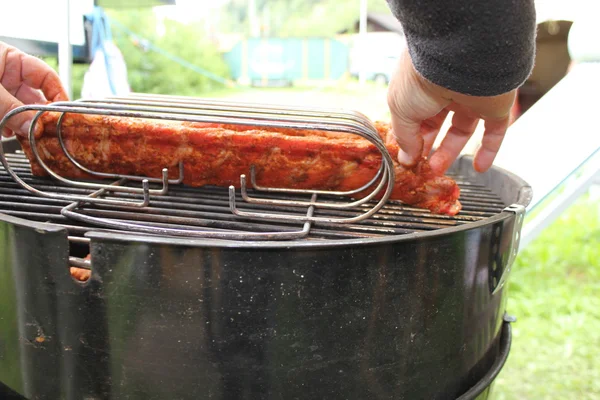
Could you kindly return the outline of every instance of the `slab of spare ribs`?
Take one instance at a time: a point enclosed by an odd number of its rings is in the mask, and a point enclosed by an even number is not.
[[[163,168],[169,168],[169,176],[173,179],[178,176],[178,165],[181,160],[184,165],[184,184],[195,187],[208,185],[240,187],[240,174],[248,174],[252,165],[256,168],[257,183],[262,186],[284,188],[347,191],[359,188],[370,181],[376,174],[381,164],[381,152],[367,140],[353,134],[321,131],[188,122],[77,114],[66,114],[62,121],[62,134],[67,148],[76,160],[91,170],[106,173],[159,177]],[[395,175],[395,183],[391,198],[410,206],[427,209],[436,214],[455,215],[460,211],[459,188],[454,179],[434,174],[424,157],[413,168],[406,168],[394,161]],[[61,149],[56,132],[59,113],[47,112],[42,117],[43,131],[37,142],[40,157],[55,172],[67,178],[92,178],[72,164]],[[375,127],[395,161],[399,149],[388,123],[377,122]],[[40,176],[47,175],[32,155],[28,141],[21,138],[21,144],[31,163],[33,175]],[[353,196],[359,198],[366,196],[369,191]]]

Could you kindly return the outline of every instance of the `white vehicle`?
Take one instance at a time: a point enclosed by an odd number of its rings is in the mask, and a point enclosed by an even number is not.
[[[363,41],[357,34],[354,39],[350,54],[350,74],[354,77],[358,77],[361,71],[364,71],[366,79],[384,85],[388,84],[398,65],[399,57],[406,45],[404,37],[396,33],[388,32],[374,32],[366,34]]]

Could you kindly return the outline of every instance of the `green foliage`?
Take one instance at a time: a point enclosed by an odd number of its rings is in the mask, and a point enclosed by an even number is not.
[[[147,48],[115,23],[112,25],[113,39],[121,51],[127,65],[129,83],[133,92],[197,96],[209,91],[213,91],[223,87],[222,83],[217,82],[197,72],[180,65],[162,54]],[[151,11],[146,10],[108,12],[109,17],[121,24],[138,36],[173,55],[226,79],[229,75],[228,67],[214,44],[209,41],[200,26],[186,25],[170,20],[164,21],[164,36],[157,35],[157,22]],[[74,64],[72,70],[73,99],[80,98],[84,75],[89,68],[88,64]],[[43,60],[57,71],[57,60],[52,56]]]
[[[2,341],[2,350],[0,368],[0,375],[6,384],[16,387],[22,385],[21,364],[19,336],[19,318],[16,303],[17,295],[15,285],[16,280],[12,272],[11,264],[13,255],[10,250],[13,248],[14,243],[11,242],[11,236],[9,232],[9,228],[4,224],[5,228],[0,228],[0,292],[3,296],[0,296],[0,337]]]
[[[291,15],[288,21],[280,27],[281,34],[291,36],[330,36],[344,30],[354,33],[354,26],[359,17],[360,0],[356,0],[346,1],[341,4],[339,0],[318,1],[319,4],[312,8],[306,16],[295,14]],[[372,0],[368,2],[368,8],[369,12],[389,12],[387,4],[384,0],[377,1]]]
[[[498,379],[495,389],[495,400],[530,399],[600,399],[600,365],[597,360],[600,340],[600,202],[589,195],[579,201],[519,255],[510,280],[508,308],[509,313],[516,315],[518,320],[514,325],[514,342],[508,362]]]
[[[347,0],[342,2],[338,0],[255,0],[258,17],[262,26],[267,27],[269,36],[309,36],[314,37],[331,36],[345,29],[351,30],[359,15],[360,0]],[[249,33],[248,10],[248,0],[233,0],[223,7],[220,18],[221,22],[219,28],[226,32]],[[386,0],[369,0],[367,9],[371,12],[389,12]]]
[[[162,54],[146,47],[127,32],[119,28],[119,24],[113,24],[112,29],[115,42],[122,52],[128,67],[128,77],[132,90],[136,92],[183,95],[199,95],[206,91],[222,87],[222,83],[217,82],[197,72],[180,65]],[[221,77],[226,78],[229,74],[227,66],[214,44],[209,41],[200,27],[193,25],[186,25],[173,21],[168,20],[164,21],[164,34],[159,36],[156,28],[157,22],[152,13],[147,11],[123,11],[110,13],[109,16],[132,31],[137,35],[149,41],[160,49]]]

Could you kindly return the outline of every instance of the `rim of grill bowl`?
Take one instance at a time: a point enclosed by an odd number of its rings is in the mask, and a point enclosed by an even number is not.
[[[514,215],[512,212],[504,210],[497,214],[480,220],[455,226],[427,231],[399,234],[392,234],[381,237],[367,238],[333,239],[314,241],[305,240],[267,241],[239,241],[215,239],[168,237],[139,235],[134,232],[112,233],[96,231],[91,231],[85,234],[87,238],[121,242],[136,242],[195,247],[214,247],[248,249],[284,249],[301,248],[322,249],[340,247],[375,245],[385,243],[404,242],[419,239],[428,239],[470,230],[493,224],[509,218]],[[507,205],[516,204],[527,207],[532,197],[532,189],[524,180],[513,173],[497,166],[492,166],[487,174],[492,175],[496,174],[505,178],[514,190],[510,195],[515,201],[507,201]],[[471,166],[473,157],[464,154],[453,165],[453,170],[469,170],[475,173]]]

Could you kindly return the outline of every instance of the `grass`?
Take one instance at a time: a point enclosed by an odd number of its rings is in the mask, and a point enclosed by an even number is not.
[[[20,354],[18,343],[18,317],[15,305],[16,293],[15,281],[11,269],[8,265],[12,262],[13,255],[11,251],[12,245],[10,242],[8,231],[9,228],[5,225],[0,227],[0,294],[0,336],[0,373],[0,377],[4,383],[12,385],[16,387],[21,385],[22,375],[21,377]]]
[[[513,326],[514,338],[509,360],[496,382],[494,400],[531,399],[600,399],[600,292],[600,199],[589,194],[575,204],[546,230],[519,255],[510,280],[508,310],[510,314],[517,316],[518,320]]]

